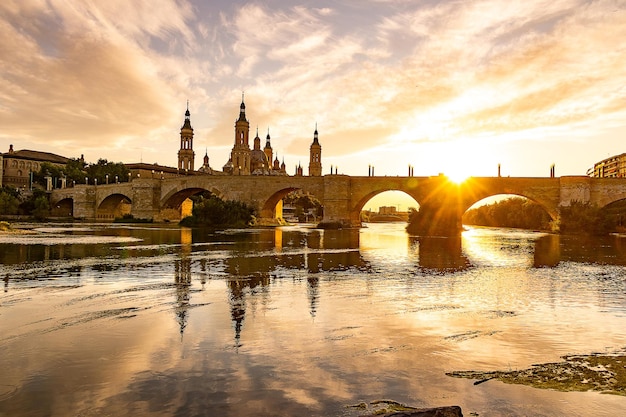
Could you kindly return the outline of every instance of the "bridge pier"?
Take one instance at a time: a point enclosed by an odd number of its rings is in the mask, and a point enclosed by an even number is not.
[[[351,186],[351,178],[346,175],[330,175],[324,177],[324,216],[322,221],[319,225],[322,227],[361,227],[360,212],[355,215],[351,210],[351,199],[352,195]]]
[[[132,181],[132,199],[131,214],[134,218],[158,221],[161,221],[160,216],[160,205],[161,183],[160,179],[143,179],[137,178]]]
[[[73,190],[73,218],[83,219],[91,221],[96,221],[96,203],[97,199],[96,192],[96,186],[84,185],[76,185]]]

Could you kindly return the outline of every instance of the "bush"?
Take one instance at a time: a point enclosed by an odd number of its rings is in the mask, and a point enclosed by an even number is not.
[[[525,198],[513,197],[492,204],[486,205],[467,211],[463,217],[464,224],[494,227],[506,227],[528,229],[536,230],[540,229],[544,230],[549,229],[551,219],[547,212],[538,204]]]
[[[181,220],[180,224],[184,226],[201,226],[215,228],[245,227],[252,221],[255,210],[244,203],[236,201],[224,201],[215,196],[211,195],[207,197],[202,196],[194,199],[194,206],[192,211],[192,215]]]
[[[20,203],[18,198],[19,194],[17,190],[7,187],[2,187],[0,190],[0,215],[13,215],[18,213]]]
[[[560,233],[565,234],[605,235],[616,229],[616,222],[606,211],[601,209],[596,206],[589,203],[583,203],[579,201],[572,201],[569,206],[564,206],[559,208],[560,216]]]

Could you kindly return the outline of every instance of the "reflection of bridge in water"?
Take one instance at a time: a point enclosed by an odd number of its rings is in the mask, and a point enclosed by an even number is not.
[[[174,262],[174,279],[176,286],[176,300],[174,310],[182,335],[186,327],[193,304],[191,299],[194,283],[201,282],[201,291],[210,280],[222,280],[226,283],[228,302],[234,334],[234,346],[239,347],[251,298],[260,297],[264,300],[270,300],[272,284],[279,280],[293,280],[305,282],[310,315],[315,318],[320,298],[320,281],[326,276],[323,272],[339,272],[368,276],[377,270],[377,258],[370,258],[368,254],[371,249],[363,249],[360,230],[322,230],[293,228],[258,229],[251,233],[237,233],[220,236],[219,256],[215,256],[201,244],[195,250],[191,240],[195,236],[199,243],[206,242],[206,238],[199,236],[200,230],[181,229],[181,241],[180,258]],[[473,240],[460,237],[436,238],[407,236],[404,242],[408,254],[407,269],[407,279],[432,279],[450,272],[459,272],[473,267],[472,260],[476,250],[481,251],[481,257],[503,257],[501,244],[464,249],[463,245],[472,245]],[[580,256],[575,249],[581,246],[576,242],[569,242],[570,237],[532,234],[523,239],[535,253],[531,258],[531,266],[537,268],[557,266],[561,260],[579,260]],[[606,244],[606,253],[598,255],[603,259],[626,260],[626,245]],[[564,238],[567,244],[565,252],[560,248]],[[603,262],[600,258],[586,261]],[[509,249],[519,251],[520,247],[513,247]],[[410,268],[412,263],[418,270]],[[387,242],[378,242],[384,246]]]
[[[354,177],[343,175],[329,175],[317,177],[259,176],[224,176],[197,175],[162,179],[135,179],[131,182],[105,185],[83,185],[52,191],[51,204],[56,214],[91,220],[112,220],[127,211],[135,218],[159,221],[180,221],[182,204],[191,196],[208,191],[223,199],[242,201],[254,207],[262,221],[269,223],[281,215],[279,202],[289,193],[296,190],[311,194],[320,200],[324,208],[323,222],[339,224],[343,226],[360,227],[360,212],[370,199],[380,193],[388,191],[402,191],[415,199],[428,222],[423,234],[453,234],[460,230],[462,214],[476,202],[493,195],[510,194],[525,197],[539,204],[555,220],[559,218],[558,208],[574,201],[587,202],[602,207],[626,197],[626,179],[577,177],[543,178],[482,177],[469,179],[459,185],[452,182],[445,176],[429,177]]]

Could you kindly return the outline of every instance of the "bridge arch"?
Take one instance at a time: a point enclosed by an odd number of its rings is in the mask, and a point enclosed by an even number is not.
[[[220,198],[224,198],[224,193],[218,189],[214,187],[187,187],[189,188],[175,189],[171,190],[170,192],[161,198],[160,207],[163,208],[179,208],[185,200],[195,195],[200,194],[204,192],[209,192],[214,195]]]
[[[210,187],[190,186],[190,187],[179,189],[173,189],[161,199],[159,207],[160,211],[159,216],[160,220],[174,221],[178,221],[187,216],[190,215],[193,208],[193,203],[189,198],[193,196],[208,192],[222,199],[224,194],[218,189],[214,187]]]
[[[55,217],[72,217],[73,215],[74,199],[71,197],[67,197],[59,200],[55,202],[52,202],[51,207],[51,215]]]
[[[107,220],[112,221],[116,218],[121,218],[131,213],[131,208],[132,202],[130,198],[124,194],[120,193],[112,193],[100,199],[96,206],[96,220]]]
[[[278,217],[282,217],[282,213],[278,216],[277,209],[282,211],[282,207],[279,208],[279,203],[289,194],[295,191],[300,191],[317,199],[323,205],[323,200],[314,193],[304,187],[292,186],[286,186],[288,187],[281,188],[277,190],[273,190],[272,194],[266,197],[259,208],[259,218],[270,220]],[[322,213],[318,213],[319,216]]]
[[[470,178],[459,188],[460,196],[460,210],[461,214],[466,212],[469,208],[478,202],[487,198],[502,195],[512,195],[527,198],[542,207],[548,214],[552,220],[557,220],[559,216],[558,208],[560,200],[559,185],[554,179],[542,178],[496,178]]]
[[[523,194],[524,193],[507,193],[505,194],[494,194],[477,200],[473,203],[466,207],[462,205],[462,214],[464,214],[470,210],[478,203],[484,200],[497,197],[501,197],[502,200],[509,198],[516,197],[523,198],[533,202],[542,208],[548,215],[552,221],[556,221],[559,217],[558,207],[552,207],[548,205],[541,201]]]
[[[356,203],[355,211],[358,210],[359,216],[370,202],[377,197],[383,196],[383,194],[390,193],[389,200],[395,200],[402,199],[403,203],[408,205],[407,210],[408,212],[408,207],[419,208],[419,203],[416,197],[402,190],[392,189],[390,190],[379,190],[373,191],[365,195],[358,201]],[[390,217],[396,217],[400,220],[407,220],[407,217],[402,217],[398,214],[392,214],[392,211],[378,215]],[[395,205],[391,204],[394,208],[395,211]],[[389,206],[389,204],[385,204],[385,206]],[[382,206],[379,206],[378,209]]]

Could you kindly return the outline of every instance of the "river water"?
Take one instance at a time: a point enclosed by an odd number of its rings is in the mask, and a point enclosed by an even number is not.
[[[470,228],[458,239],[408,237],[400,224],[371,224],[361,230],[323,231],[300,226],[216,233],[169,226],[82,225],[32,226],[39,234],[0,236],[0,275],[5,282],[0,297],[0,416],[351,416],[365,413],[352,405],[386,399],[418,407],[461,405],[465,416],[607,416],[624,415],[626,397],[588,392],[560,392],[491,381],[475,386],[472,380],[445,376],[450,370],[522,370],[534,364],[559,361],[562,355],[623,350],[626,346],[626,238],[576,239],[523,231]]]

